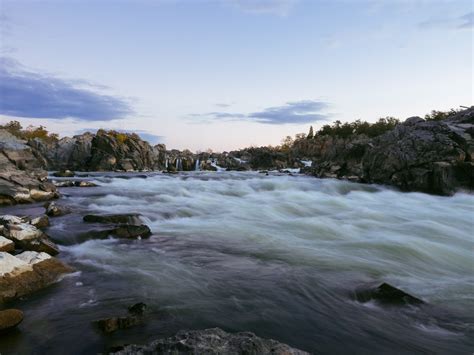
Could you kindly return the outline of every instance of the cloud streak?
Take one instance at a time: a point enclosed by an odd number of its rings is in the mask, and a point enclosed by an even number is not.
[[[275,125],[284,124],[304,124],[319,121],[324,121],[328,119],[330,114],[324,112],[328,107],[328,103],[320,101],[310,100],[303,100],[301,101],[289,102],[284,105],[266,108],[264,110],[245,114],[246,113],[215,112],[211,112],[203,114],[191,114],[189,116],[196,120],[203,122],[214,121],[244,121]]]
[[[232,3],[235,6],[245,12],[257,14],[269,14],[281,16],[287,16],[292,9],[299,0],[233,0]]]
[[[38,73],[27,70],[13,58],[0,58],[0,114],[17,117],[52,119],[61,119],[72,118],[87,121],[108,121],[123,118],[133,113],[131,106],[123,98],[103,94],[95,91],[101,87],[81,80],[66,80],[42,73]]]
[[[419,23],[419,27],[424,28],[436,28],[459,29],[474,29],[474,12],[470,12],[461,16],[455,17],[432,18],[425,21]]]

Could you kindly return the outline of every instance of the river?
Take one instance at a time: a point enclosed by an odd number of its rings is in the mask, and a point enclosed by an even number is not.
[[[0,353],[93,354],[124,343],[144,343],[163,336],[169,336],[181,329],[220,327],[228,331],[251,331],[262,337],[271,338],[313,353],[395,354],[406,353],[472,353],[474,346],[474,318],[473,195],[461,192],[449,198],[418,193],[403,193],[389,188],[328,179],[252,172],[191,172],[173,175],[153,173],[143,174],[97,174],[84,178],[100,185],[94,188],[61,188],[64,197],[58,202],[72,207],[73,213],[51,219],[52,225],[46,231],[61,247],[60,258],[76,268],[76,272],[48,289],[13,304],[24,311],[25,319],[19,331],[0,339]],[[80,236],[92,227],[81,220],[86,213],[124,213],[139,212],[154,234],[150,239],[133,241],[115,239],[83,241]],[[362,285],[387,282],[427,302],[425,307],[387,307],[372,303],[363,304],[354,300],[354,290]],[[91,321],[104,317],[125,314],[127,306],[142,301],[150,308],[144,325],[105,335],[96,330]],[[2,208],[0,214],[39,214],[45,212],[40,203]]]

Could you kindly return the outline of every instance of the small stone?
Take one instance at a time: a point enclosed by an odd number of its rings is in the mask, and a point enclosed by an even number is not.
[[[15,327],[21,323],[23,319],[23,313],[21,310],[15,309],[8,309],[6,310],[0,311],[0,331],[4,331],[9,330]]]
[[[50,225],[49,218],[47,215],[40,215],[42,216],[35,217],[30,220],[29,223],[37,228],[45,228],[49,226]]]

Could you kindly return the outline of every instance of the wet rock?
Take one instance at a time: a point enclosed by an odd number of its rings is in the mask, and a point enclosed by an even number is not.
[[[70,209],[64,206],[56,204],[55,202],[48,202],[45,206],[46,210],[46,214],[51,217],[55,217],[60,216],[67,214],[71,212]]]
[[[419,305],[424,304],[424,301],[413,296],[387,283],[383,283],[377,287],[362,288],[357,290],[355,296],[358,301],[364,303],[373,300],[384,304],[397,305]]]
[[[67,170],[61,170],[57,172],[53,173],[53,176],[58,177],[73,177],[75,176],[75,172],[71,171],[66,169]]]
[[[21,310],[15,309],[8,309],[0,311],[0,332],[8,331],[9,330],[16,327],[18,325],[23,321],[23,313]]]
[[[14,224],[12,223],[4,226],[4,236],[14,242],[17,249],[21,249],[29,251],[44,252],[54,256],[59,253],[59,248],[49,239],[47,235],[33,225],[26,223],[22,223]]]
[[[145,225],[126,225],[124,224],[112,229],[110,233],[120,238],[134,239],[137,238],[147,238],[152,235],[150,228]]]
[[[250,332],[228,333],[218,328],[187,331],[180,331],[174,336],[169,338],[157,340],[145,346],[133,345],[126,346],[115,354],[125,355],[132,354],[197,354],[218,355],[222,354],[263,355],[309,355],[309,353],[296,349],[272,339],[263,339]]]
[[[61,275],[72,272],[72,268],[62,263],[62,262],[46,253],[40,253],[31,251],[27,251],[15,256],[4,252],[0,252],[0,303],[10,301],[30,294],[46,287],[57,281]]]
[[[47,215],[42,215],[40,216],[39,216],[32,218],[28,221],[29,223],[37,228],[45,228],[49,226],[50,225],[49,218]]]
[[[0,252],[13,252],[15,249],[15,243],[12,241],[0,235]]]
[[[86,222],[100,223],[121,224],[137,225],[141,225],[142,223],[139,217],[139,214],[133,213],[127,214],[119,214],[97,215],[87,215],[82,218]]]

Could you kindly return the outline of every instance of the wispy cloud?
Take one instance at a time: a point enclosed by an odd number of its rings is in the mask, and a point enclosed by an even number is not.
[[[436,28],[459,29],[474,29],[474,12],[470,12],[461,16],[453,17],[439,17],[431,18],[419,23],[419,27],[424,28]]]
[[[249,113],[216,112],[212,112],[201,114],[192,114],[188,115],[196,122],[217,121],[243,121],[256,122],[266,124],[302,124],[327,120],[331,115],[324,112],[328,107],[328,103],[320,101],[310,100],[303,100],[301,101],[289,102],[284,105],[266,108],[261,111]]]
[[[165,140],[165,136],[157,135],[144,130],[133,130],[119,129],[109,128],[105,128],[103,129],[109,130],[113,130],[124,133],[134,133],[138,135],[144,140],[148,142],[153,145],[155,145],[159,143],[163,143]],[[82,134],[86,132],[89,132],[94,133],[102,127],[97,127],[99,128],[84,128],[79,130],[74,133],[76,134]]]
[[[26,69],[18,62],[12,58],[4,57],[0,59],[0,114],[17,117],[60,119],[71,118],[88,121],[106,121],[123,118],[134,112],[129,103],[121,98],[100,93],[96,90],[103,87],[80,80],[68,80],[59,78],[46,74],[31,71]]]
[[[459,17],[460,23],[458,27],[463,29],[468,28],[474,28],[474,12],[471,12]]]
[[[243,11],[250,13],[261,14],[269,14],[281,16],[287,16],[299,0],[231,0],[232,4]]]

